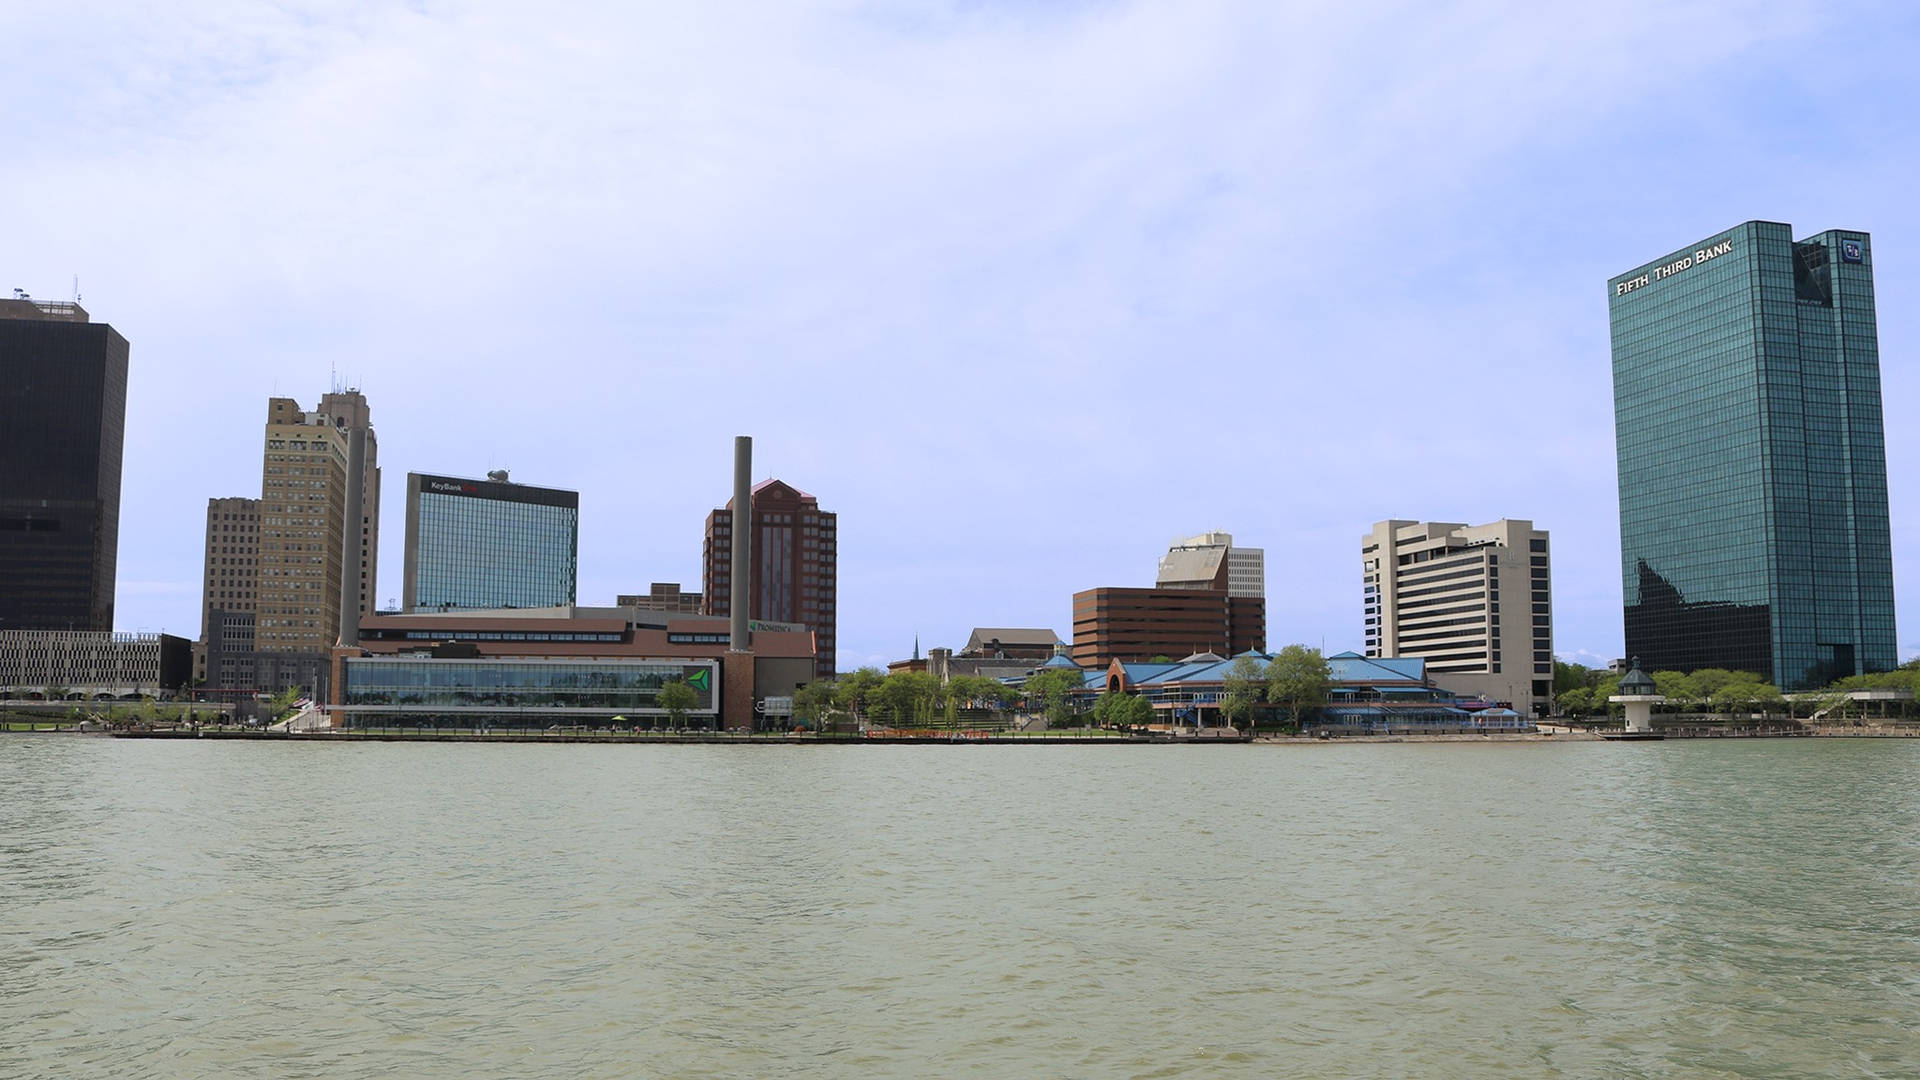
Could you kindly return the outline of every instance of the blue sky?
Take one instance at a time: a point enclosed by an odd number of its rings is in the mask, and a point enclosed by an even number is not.
[[[756,471],[815,493],[841,520],[841,667],[962,643],[973,625],[1043,625],[1068,635],[1072,591],[1149,582],[1167,540],[1216,527],[1268,552],[1269,640],[1352,648],[1361,642],[1358,537],[1374,520],[1530,518],[1554,534],[1557,652],[1590,663],[1620,654],[1620,582],[1605,284],[1606,277],[1752,217],[1874,233],[1902,657],[1920,653],[1920,477],[1911,425],[1920,269],[1915,8],[1896,3],[1043,3],[313,4],[277,4],[35,5],[11,11],[0,69],[5,286],[63,298],[77,273],[86,306],[132,341],[117,623],[196,636],[205,498],[258,492],[264,400],[277,392],[311,405],[337,375],[369,394],[387,482],[380,600],[400,595],[404,473],[512,469],[516,479],[582,491],[581,602],[595,604],[662,579],[698,585],[702,519],[728,496],[732,435],[756,436]]]

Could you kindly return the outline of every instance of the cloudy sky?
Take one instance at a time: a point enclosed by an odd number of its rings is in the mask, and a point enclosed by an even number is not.
[[[1905,3],[1384,3],[759,0],[668,4],[78,3],[9,6],[0,57],[0,260],[14,288],[82,302],[132,341],[117,623],[196,636],[205,498],[260,492],[260,428],[270,394],[312,405],[334,380],[363,387],[373,406],[387,486],[379,600],[400,596],[404,473],[512,469],[516,479],[582,491],[581,602],[598,604],[659,579],[697,586],[703,516],[729,496],[732,436],[756,436],[756,470],[814,493],[841,518],[841,667],[962,643],[972,625],[1046,626],[1070,634],[1070,593],[1097,585],[1147,585],[1170,538],[1214,528],[1267,551],[1270,642],[1360,645],[1359,536],[1374,520],[1531,518],[1554,534],[1557,651],[1590,663],[1621,653],[1620,581],[1605,279],[1747,218],[1874,233],[1903,658],[1920,652],[1920,440],[1911,424],[1920,331],[1919,9]]]

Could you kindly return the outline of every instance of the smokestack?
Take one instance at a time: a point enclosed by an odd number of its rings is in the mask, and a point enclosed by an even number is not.
[[[364,517],[364,483],[367,429],[358,425],[347,428],[348,449],[340,606],[339,645],[356,646],[358,642],[363,595],[361,575],[365,560]]]
[[[731,562],[729,588],[730,592],[730,651],[750,652],[749,607],[751,598],[750,555],[753,520],[751,505],[751,480],[752,440],[750,436],[737,436],[735,442],[734,491],[731,524]]]

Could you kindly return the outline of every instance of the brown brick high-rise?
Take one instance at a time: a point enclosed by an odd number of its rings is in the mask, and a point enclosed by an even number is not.
[[[837,564],[837,515],[821,510],[815,497],[778,480],[766,480],[751,489],[751,580],[745,584],[750,619],[804,624],[815,632],[817,678],[831,679],[836,673],[835,639]],[[704,614],[730,616],[736,595],[730,567],[734,521],[733,500],[712,512],[706,522],[703,564]]]
[[[1224,657],[1264,647],[1265,629],[1264,598],[1230,596],[1225,590],[1100,587],[1073,594],[1073,660],[1083,668],[1104,668],[1114,659],[1132,663],[1163,655],[1176,660],[1192,654],[1211,652]]]

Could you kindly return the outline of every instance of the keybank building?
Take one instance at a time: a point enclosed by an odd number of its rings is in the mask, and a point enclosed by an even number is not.
[[[1718,667],[1759,673],[1785,690],[1816,688],[1847,675],[1893,669],[1897,660],[1885,454],[1870,240],[1866,233],[1836,229],[1795,242],[1787,224],[1752,220],[1629,270],[1609,281],[1627,653],[1650,670]]]
[[[406,611],[556,607],[573,605],[577,598],[578,493],[513,483],[505,471],[495,471],[484,481],[417,473],[408,474],[403,606]]]

